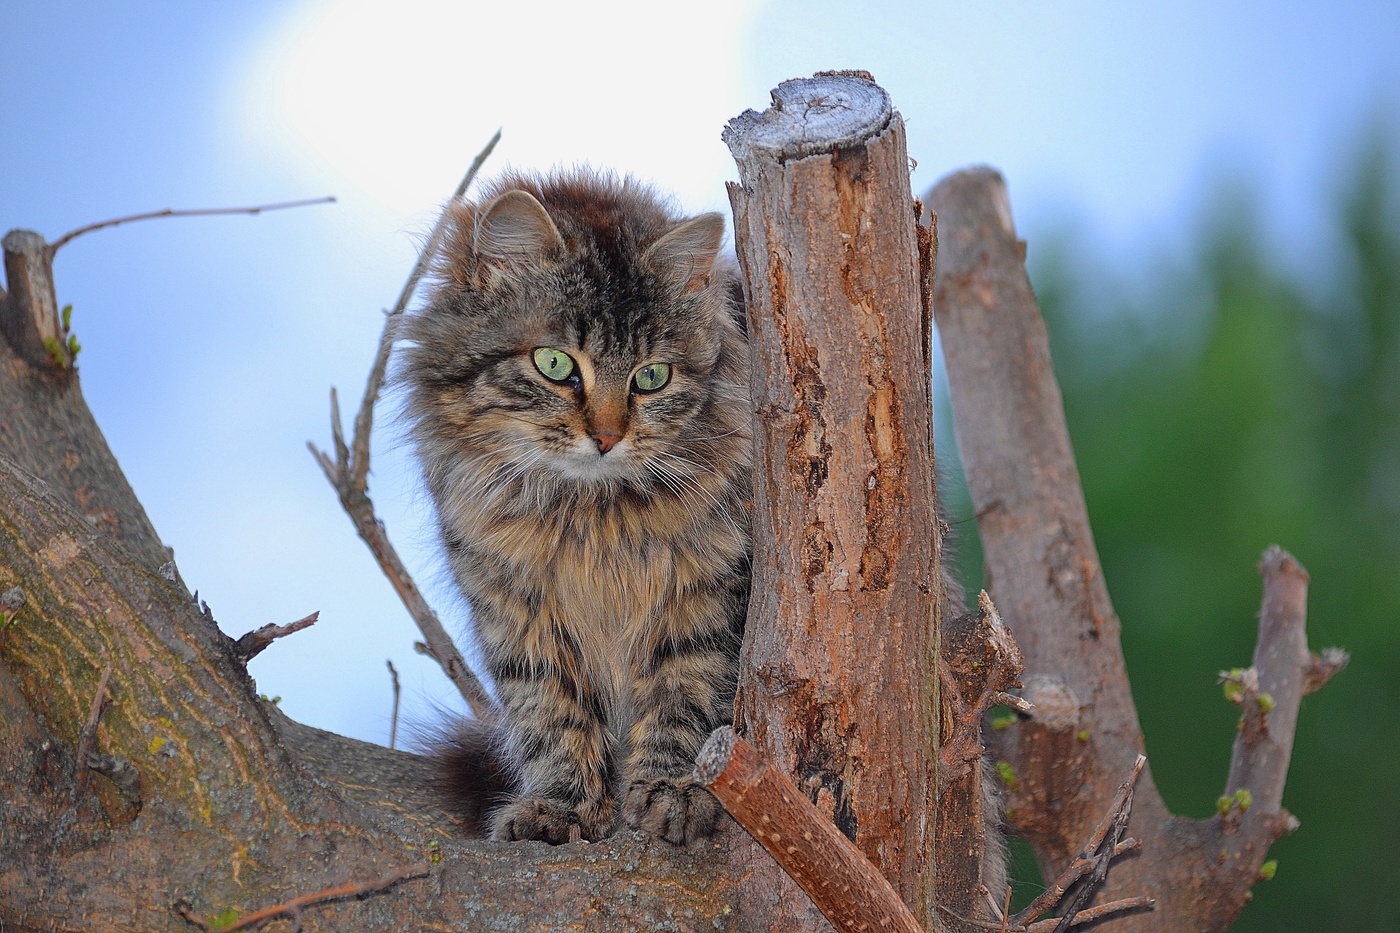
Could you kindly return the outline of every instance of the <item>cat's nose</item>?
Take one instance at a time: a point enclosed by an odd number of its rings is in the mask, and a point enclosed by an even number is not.
[[[616,433],[601,431],[592,431],[589,435],[596,443],[601,454],[605,454],[611,450],[621,439],[621,435]]]

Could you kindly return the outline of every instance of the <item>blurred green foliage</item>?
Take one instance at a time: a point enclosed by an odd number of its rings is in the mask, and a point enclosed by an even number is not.
[[[1304,699],[1285,798],[1302,829],[1273,847],[1277,878],[1258,885],[1235,930],[1400,930],[1400,912],[1387,881],[1400,834],[1400,440],[1400,177],[1393,154],[1378,140],[1362,148],[1337,199],[1338,248],[1302,275],[1273,258],[1248,196],[1231,185],[1215,200],[1190,260],[1159,264],[1127,285],[1111,270],[1076,260],[1073,237],[1030,244],[1031,275],[1045,315],[1100,557],[1123,631],[1123,645],[1155,778],[1173,813],[1209,817],[1224,786],[1238,711],[1222,698],[1217,672],[1251,663],[1261,585],[1253,569],[1265,546],[1276,542],[1294,554],[1310,572],[1309,639],[1314,650],[1336,644],[1352,652],[1352,664],[1322,691]],[[980,580],[980,559],[966,497],[954,474],[949,489],[965,580]]]

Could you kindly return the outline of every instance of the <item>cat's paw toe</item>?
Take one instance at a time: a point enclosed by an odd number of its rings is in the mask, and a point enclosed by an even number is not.
[[[582,839],[596,841],[607,836],[611,830],[613,818],[613,805],[606,801],[583,805],[576,808],[540,797],[522,797],[502,808],[494,815],[492,838],[501,841],[537,840],[555,844],[561,844]]]
[[[689,844],[713,834],[723,812],[722,806],[710,791],[686,777],[674,780],[635,781],[629,786],[624,803],[624,818],[629,826],[647,831],[677,845]]]

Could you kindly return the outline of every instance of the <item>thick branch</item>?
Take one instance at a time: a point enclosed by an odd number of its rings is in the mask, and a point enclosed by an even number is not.
[[[929,737],[937,734],[936,621],[939,608],[939,535],[934,504],[927,306],[920,285],[933,263],[917,232],[902,121],[869,75],[838,74],[787,82],[774,91],[771,109],[737,117],[724,132],[742,182],[730,186],[738,254],[745,273],[755,373],[756,434],[754,580],[736,707],[736,727],[796,781],[881,870],[924,925],[932,925],[934,758]]]
[[[972,169],[943,179],[928,196],[938,216],[942,255],[934,300],[954,402],[957,433],[984,547],[989,587],[1026,657],[1025,696],[1038,706],[1032,718],[1005,731],[996,745],[1016,776],[1009,803],[1016,830],[1030,841],[1047,876],[1069,860],[1073,840],[1087,831],[1095,818],[1089,803],[1107,791],[1142,744],[1119,641],[1119,630],[1098,563],[1042,321],[1023,268],[1024,244],[1017,241],[1004,183],[992,169]],[[1108,893],[1146,889],[1159,893],[1157,911],[1123,918],[1119,930],[1224,930],[1241,911],[1270,843],[1293,824],[1280,803],[1299,694],[1343,663],[1335,653],[1315,662],[1306,650],[1303,625],[1306,574],[1280,551],[1265,556],[1266,596],[1255,668],[1240,673],[1238,687],[1250,705],[1219,816],[1202,822],[1170,816],[1146,773],[1140,782],[1134,832],[1154,845],[1113,872]]]
[[[906,933],[922,933],[918,923],[882,874],[773,764],[726,726],[716,730],[698,753],[695,777],[721,800],[728,812],[769,852],[786,873],[796,881],[840,933],[854,933],[875,928]]]
[[[62,348],[62,330],[52,271],[52,250],[38,233],[25,230],[12,230],[3,237],[4,262],[8,291],[5,301],[0,302],[0,332],[13,350],[32,366],[41,370],[53,370],[57,368],[46,347],[57,345],[66,357],[66,348]]]

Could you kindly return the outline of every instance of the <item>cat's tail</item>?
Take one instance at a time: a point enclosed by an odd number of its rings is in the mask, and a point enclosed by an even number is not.
[[[494,811],[518,794],[518,783],[503,748],[499,727],[484,720],[461,717],[445,722],[431,733],[418,737],[433,765],[432,789],[450,812],[462,820],[464,830],[469,836],[484,837],[490,834],[490,817]]]

